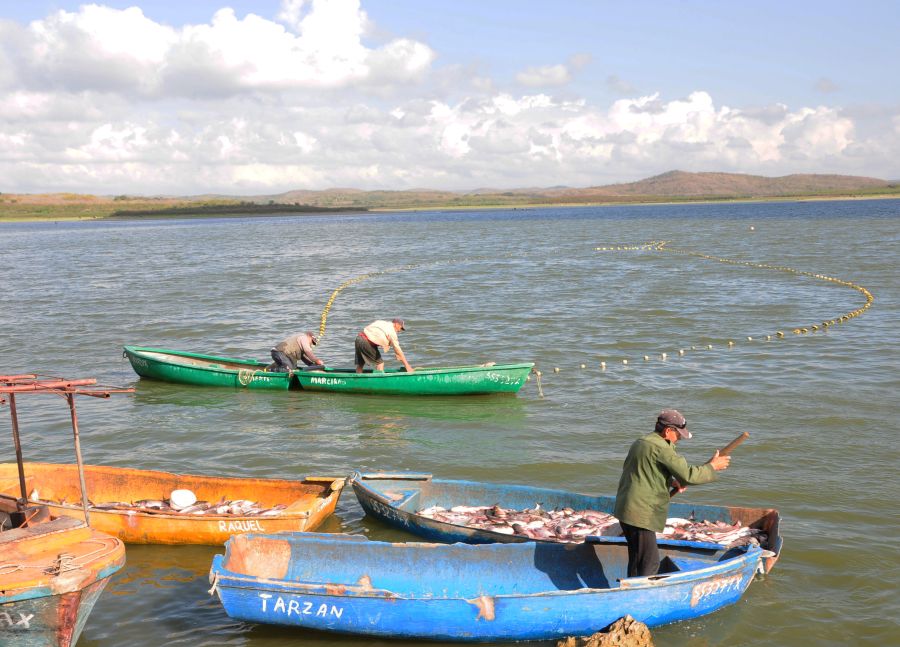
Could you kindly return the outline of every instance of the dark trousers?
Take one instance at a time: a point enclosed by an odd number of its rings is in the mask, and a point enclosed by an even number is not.
[[[627,542],[628,554],[628,560],[627,577],[640,577],[656,575],[658,572],[660,561],[655,532],[623,523],[620,523]]]
[[[296,363],[287,355],[284,352],[272,349],[271,354],[272,358],[277,366],[277,371],[285,372],[296,369]]]

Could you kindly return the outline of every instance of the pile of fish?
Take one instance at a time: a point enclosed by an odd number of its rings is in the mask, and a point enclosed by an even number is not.
[[[257,502],[239,499],[229,501],[224,498],[218,502],[198,501],[185,507],[172,506],[169,499],[156,500],[150,499],[136,501],[132,503],[120,502],[89,503],[90,509],[103,510],[116,510],[130,512],[194,515],[268,516],[281,515],[288,505],[280,504],[270,507],[263,507]]]
[[[576,510],[569,508],[545,510],[538,504],[533,508],[522,510],[509,509],[498,506],[455,506],[448,509],[438,506],[419,510],[417,514],[437,521],[505,534],[522,536],[537,540],[564,542],[581,542],[588,535],[613,536],[623,536],[618,519],[610,514],[592,510]],[[669,518],[665,530],[656,536],[663,538],[708,542],[731,546],[753,543],[765,546],[768,537],[762,531],[736,523],[732,525],[722,522],[697,521],[677,518]]]
[[[692,541],[710,542],[733,547],[750,543],[765,546],[769,537],[761,530],[742,525],[738,522],[731,524],[720,521],[696,521],[680,518],[668,518],[666,522],[666,526],[663,532],[657,535],[665,538]]]
[[[593,510],[576,510],[567,507],[560,510],[545,511],[539,504],[533,508],[519,511],[498,506],[454,506],[448,510],[438,505],[419,511],[418,514],[438,521],[511,535],[519,535],[534,539],[564,542],[579,542],[589,535],[599,535],[620,536],[622,532],[618,521],[613,515]]]

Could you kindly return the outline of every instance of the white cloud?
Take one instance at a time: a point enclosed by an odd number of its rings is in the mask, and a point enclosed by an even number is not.
[[[573,73],[578,71],[590,64],[592,59],[591,55],[587,53],[578,53],[571,56],[566,64],[561,64],[530,67],[516,75],[516,82],[527,87],[553,87],[565,85],[572,81]]]
[[[420,79],[428,71],[435,55],[425,44],[406,38],[394,39],[376,48],[369,47],[362,41],[369,21],[358,0],[314,0],[302,2],[286,1],[279,17],[289,26],[252,14],[240,18],[229,7],[217,11],[209,24],[188,25],[177,29],[149,20],[137,6],[122,10],[96,5],[83,5],[77,13],[58,11],[24,29],[12,24],[0,25],[0,82],[16,67],[20,85],[36,90],[58,89],[130,93],[157,98],[169,96],[220,96],[242,92],[313,88],[338,88],[361,84],[391,84]]]
[[[56,12],[27,26],[0,22],[0,192],[79,191],[93,193],[262,193],[341,186],[390,189],[426,187],[466,190],[478,187],[583,186],[637,179],[675,168],[779,175],[798,172],[842,172],[897,179],[900,175],[900,114],[891,110],[849,112],[827,106],[791,107],[779,103],[742,109],[717,104],[711,93],[700,90],[676,99],[656,93],[639,95],[622,80],[611,83],[626,95],[608,105],[577,96],[570,86],[565,99],[533,90],[520,94],[499,92],[481,68],[449,65],[431,72],[435,54],[426,43],[406,37],[389,38],[376,47],[366,41],[372,25],[357,0],[285,0],[277,21],[222,8],[208,23],[176,27],[155,23],[136,8],[121,11],[90,4],[73,13]],[[523,71],[520,81],[547,88],[565,82],[591,62],[585,55],[574,55],[566,64]]]
[[[864,150],[888,160],[900,141],[900,132],[883,134],[878,144],[857,139],[853,121],[832,109],[821,107],[790,110],[783,106],[749,112],[716,105],[709,93],[698,91],[682,99],[665,101],[657,94],[617,101],[604,109],[581,100],[562,101],[543,94],[516,96],[508,94],[453,102],[418,99],[390,105],[356,102],[343,106],[294,106],[289,110],[241,99],[193,107],[196,112],[174,121],[166,110],[140,117],[125,113],[116,121],[62,122],[35,136],[31,129],[0,122],[0,175],[9,183],[24,182],[24,190],[80,190],[111,193],[265,193],[299,188],[318,189],[339,186],[396,189],[428,187],[466,190],[480,186],[514,187],[555,185],[588,186],[603,183],[599,178],[636,179],[671,169],[718,170],[778,175],[794,172],[853,172],[888,177],[900,175],[897,171],[878,173],[859,168]]]
[[[535,67],[530,67],[516,75],[517,82],[525,86],[537,87],[546,86],[557,86],[564,85],[572,79],[569,70],[565,65],[558,64]]]

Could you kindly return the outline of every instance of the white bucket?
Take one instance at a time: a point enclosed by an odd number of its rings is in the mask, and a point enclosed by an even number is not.
[[[196,495],[191,490],[183,489],[172,490],[170,497],[170,504],[173,509],[178,510],[185,508],[196,503],[197,499]]]

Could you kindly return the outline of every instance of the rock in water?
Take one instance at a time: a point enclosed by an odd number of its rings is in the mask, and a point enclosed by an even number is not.
[[[571,637],[558,641],[557,647],[653,647],[652,637],[649,629],[645,624],[634,619],[630,615],[626,615],[615,622],[605,629],[590,636],[581,638]]]

